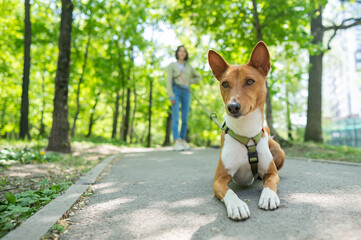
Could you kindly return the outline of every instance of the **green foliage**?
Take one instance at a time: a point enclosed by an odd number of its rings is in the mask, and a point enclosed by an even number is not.
[[[36,190],[29,190],[25,192],[18,194],[13,195],[10,191],[5,194],[5,200],[0,202],[0,237],[2,237],[9,231],[13,229],[26,219],[37,211],[42,207],[58,196],[61,192],[65,190],[71,185],[71,181],[57,183],[45,188],[47,182],[43,181],[43,188]]]
[[[7,180],[7,178],[10,176],[6,176],[4,177],[0,177],[0,190],[4,188],[6,186]]]
[[[52,162],[60,160],[61,157],[59,153],[52,152],[48,153],[45,153],[44,151],[37,148],[31,148],[25,147],[24,149],[12,148],[6,148],[2,150],[0,150],[0,164],[6,164],[6,162],[13,160],[18,162],[21,163],[25,164],[33,162],[43,163],[44,162]]]
[[[56,224],[54,225],[50,228],[50,232],[51,231],[55,230],[61,233],[65,231],[64,227],[60,225]]]
[[[165,46],[157,42],[157,38],[148,36],[160,32],[164,26],[174,31],[179,41],[186,46],[191,57],[190,62],[203,77],[202,82],[192,88],[205,106],[222,118],[224,107],[219,94],[218,83],[213,77],[207,64],[206,54],[209,48],[213,48],[222,54],[230,64],[242,64],[246,63],[257,40],[257,31],[255,24],[252,0],[232,1],[217,1],[195,0],[189,1],[151,0],[133,1],[113,0],[105,1],[73,0],[74,6],[68,104],[68,117],[71,128],[77,111],[77,93],[79,89],[79,111],[75,131],[75,139],[83,139],[88,133],[91,114],[94,121],[92,141],[108,141],[113,143],[145,145],[147,136],[150,81],[153,85],[152,120],[152,146],[159,145],[164,141],[166,121],[170,106],[165,83],[164,59],[174,56],[174,43],[170,46]],[[323,46],[311,44],[310,21],[320,3],[323,7],[327,4],[327,0],[297,1],[287,1],[277,0],[271,1],[257,0],[257,11],[263,39],[270,48],[272,68],[268,81],[271,92],[275,126],[282,136],[286,136],[288,119],[299,119],[305,116],[306,108],[307,75],[308,69],[307,54],[324,50]],[[52,120],[54,89],[54,81],[57,63],[61,5],[60,1],[50,1],[40,0],[31,2],[32,37],[29,100],[29,119],[31,136],[36,139],[47,137],[50,131]],[[24,7],[22,1],[0,1],[0,95],[0,138],[17,139],[19,131],[24,35]],[[196,145],[219,145],[219,131],[193,99],[189,121],[190,141]],[[120,141],[120,133],[126,122],[125,115],[127,92],[130,88],[130,103],[129,136],[127,142]],[[35,151],[30,153],[25,151],[17,156],[25,162],[34,161],[49,161]],[[115,138],[111,139],[115,114],[116,96],[119,96],[119,111]],[[288,106],[292,117],[285,112]],[[85,60],[85,53],[88,46],[87,62]],[[292,122],[292,128],[295,133],[296,127]]]
[[[14,204],[16,203],[16,197],[11,193],[13,192],[8,191],[10,192],[8,192],[5,194],[5,198],[9,203]]]
[[[327,159],[345,161],[352,162],[361,163],[361,149],[353,147],[343,146],[335,146],[327,144],[314,143],[310,142],[311,143],[294,143],[290,146],[284,149],[287,156],[292,157],[300,157],[318,159]]]

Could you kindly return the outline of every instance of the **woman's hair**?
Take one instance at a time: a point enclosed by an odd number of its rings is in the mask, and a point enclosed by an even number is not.
[[[176,51],[175,52],[175,56],[178,61],[178,53],[179,49],[183,47],[185,49],[186,55],[185,59],[183,60],[187,61],[188,59],[188,53],[186,49],[183,45],[179,45],[181,46],[178,46]]]

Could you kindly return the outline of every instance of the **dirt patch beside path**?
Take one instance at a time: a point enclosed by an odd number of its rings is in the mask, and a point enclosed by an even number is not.
[[[87,172],[108,155],[119,153],[121,148],[111,145],[105,144],[97,145],[81,142],[75,142],[72,146],[73,154],[60,154],[59,159],[53,162],[49,162],[39,163],[33,162],[26,164],[15,162],[12,163],[7,166],[0,166],[0,178],[1,182],[0,195],[0,200],[3,200],[6,192],[10,191],[14,194],[30,190],[35,190],[41,187],[55,183],[67,181],[75,182],[79,177]],[[4,149],[4,147],[0,145],[0,149]]]

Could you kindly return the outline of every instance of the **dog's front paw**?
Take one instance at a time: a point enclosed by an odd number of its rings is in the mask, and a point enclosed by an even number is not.
[[[259,208],[266,210],[273,210],[279,207],[280,203],[279,197],[277,195],[274,191],[268,188],[264,188],[261,195],[259,202]]]
[[[222,200],[225,204],[227,211],[229,219],[230,218],[234,220],[244,220],[250,217],[250,212],[248,207],[246,203],[239,199],[237,195],[230,189],[229,189],[226,194],[223,200]]]

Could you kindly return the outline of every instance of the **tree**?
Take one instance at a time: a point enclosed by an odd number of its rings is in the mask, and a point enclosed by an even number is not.
[[[30,9],[30,0],[25,0],[25,17],[24,21],[25,25],[25,30],[24,53],[24,68],[23,75],[22,96],[21,107],[20,130],[20,138],[23,139],[27,136],[30,140],[31,138],[29,131],[29,93],[28,95],[29,90],[30,60],[31,36],[31,32]]]
[[[62,0],[62,6],[59,41],[59,52],[55,82],[54,110],[53,111],[53,120],[51,132],[49,138],[49,143],[47,149],[48,151],[70,152],[71,150],[69,134],[68,111],[68,87],[70,66],[71,44],[72,19],[73,5],[72,0]]]
[[[311,35],[313,36],[312,43],[316,48],[311,49],[309,59],[310,64],[308,89],[307,120],[306,128],[304,140],[309,141],[322,142],[322,92],[322,71],[323,57],[325,49],[323,47],[324,33],[328,31],[334,31],[328,42],[327,49],[330,49],[330,43],[338,30],[350,28],[361,24],[361,18],[349,18],[344,20],[339,24],[335,24],[325,27],[322,22],[322,9],[325,4],[312,2],[311,6],[317,6],[311,10],[310,16],[311,20]]]
[[[119,106],[120,94],[118,90],[116,93],[115,104],[115,108],[113,116],[113,118],[112,133],[111,138],[115,138],[116,137],[117,127],[118,120],[119,114]]]
[[[80,95],[81,85],[83,81],[87,63],[88,57],[89,48],[91,40],[91,31],[89,30],[87,43],[86,44],[84,55],[84,59],[83,63],[82,70],[78,83],[77,87],[76,102],[76,112],[74,118],[72,127],[71,132],[71,137],[74,137],[75,133],[76,125],[76,121],[77,121],[80,110]]]
[[[101,90],[99,90],[98,93],[97,93],[95,98],[95,102],[91,110],[90,119],[89,117],[88,134],[87,133],[86,137],[91,137],[92,133],[92,129],[94,125],[94,123],[98,120],[100,116],[95,118],[95,113],[97,105],[98,104],[101,92]]]
[[[148,108],[148,130],[147,141],[147,145],[145,146],[150,147],[151,145],[151,139],[152,133],[151,135],[152,118],[152,114],[153,96],[153,80],[150,76],[149,79],[149,91]]]
[[[162,145],[163,146],[169,146],[171,145],[170,138],[171,129],[172,113],[170,107],[169,107],[167,112],[168,114],[168,115],[166,119],[165,130],[165,136],[164,141]]]
[[[39,130],[39,136],[44,137],[45,133],[44,116],[46,102],[45,101],[45,75],[44,73],[42,80],[41,88],[42,90],[42,101],[41,116]]]
[[[130,81],[133,81],[134,83],[134,79],[131,79],[131,71],[133,67],[134,63],[134,57],[132,56],[133,48],[131,45],[129,49],[128,53],[129,52],[128,56],[131,62],[129,64],[127,71],[127,79],[128,85],[126,89],[126,95],[127,93],[126,99],[125,112],[124,117],[122,123],[122,127],[123,133],[121,134],[122,138],[121,141],[126,142],[127,142],[127,136],[129,135],[130,131],[129,127],[130,121],[130,100],[131,94]],[[133,87],[135,87],[134,84]]]

